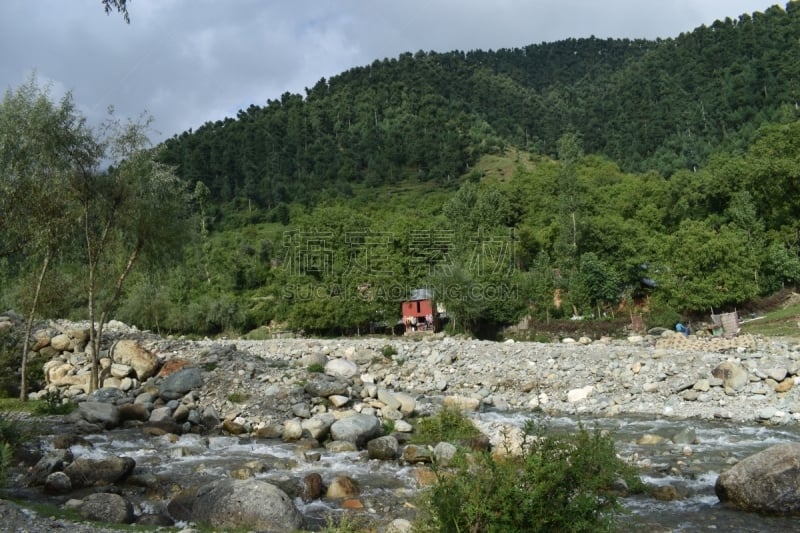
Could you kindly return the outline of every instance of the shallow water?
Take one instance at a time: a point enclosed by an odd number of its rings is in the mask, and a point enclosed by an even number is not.
[[[624,498],[624,506],[629,513],[621,523],[621,531],[681,532],[700,531],[800,531],[800,518],[770,517],[730,510],[721,506],[714,492],[714,484],[719,473],[737,461],[772,445],[800,440],[800,429],[788,426],[774,427],[736,424],[720,421],[682,420],[622,416],[611,418],[547,417],[545,426],[555,431],[575,431],[580,424],[589,429],[595,427],[612,432],[620,456],[632,461],[641,467],[644,481],[654,485],[671,485],[684,497],[676,501],[661,501],[642,496]],[[367,460],[365,452],[332,453],[322,448],[309,449],[275,440],[265,440],[226,436],[183,435],[176,440],[165,437],[146,437],[137,429],[111,431],[87,437],[93,446],[72,446],[74,457],[130,456],[137,462],[134,474],[149,474],[172,486],[197,486],[229,475],[234,469],[250,468],[255,477],[265,479],[291,492],[308,473],[319,472],[326,484],[338,475],[346,475],[359,483],[366,516],[377,519],[414,518],[413,504],[419,489],[414,467],[386,461]],[[296,497],[295,502],[311,528],[323,524],[327,515],[341,511],[338,502],[323,501],[305,502]],[[541,415],[529,413],[486,412],[475,415],[483,421],[512,423],[521,427],[530,419],[542,421]],[[692,428],[698,437],[695,444],[677,445],[669,441],[679,430]],[[667,438],[662,444],[642,445],[636,442],[643,434],[655,434]],[[155,504],[139,502],[140,510],[158,510],[166,505],[166,499]],[[308,460],[308,451],[321,454],[319,460]]]
[[[660,501],[649,497],[639,496],[624,498],[624,505],[629,514],[621,522],[621,531],[681,532],[710,531],[760,532],[767,531],[800,531],[800,518],[767,516],[728,509],[721,505],[714,491],[714,486],[719,473],[735,462],[775,444],[800,441],[800,428],[789,426],[771,427],[756,425],[745,425],[719,421],[661,419],[622,416],[611,418],[583,419],[579,421],[568,417],[548,418],[548,426],[556,430],[576,430],[579,423],[590,429],[595,426],[612,432],[619,455],[631,459],[642,467],[642,480],[652,485],[667,485],[677,488],[683,498],[675,501]],[[477,416],[485,420],[508,422],[521,426],[531,415],[524,413],[484,413]],[[686,445],[677,445],[670,442],[671,437],[684,428],[694,429],[698,443]],[[654,445],[641,445],[636,442],[643,434],[655,434],[666,438],[665,443]]]

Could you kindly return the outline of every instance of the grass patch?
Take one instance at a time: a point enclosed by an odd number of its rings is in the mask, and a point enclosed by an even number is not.
[[[741,325],[741,332],[757,335],[787,337],[800,337],[800,304],[792,304],[785,307],[773,310],[766,313],[760,318],[746,322]]]
[[[313,363],[315,364],[312,364],[307,367],[307,371],[311,373],[320,373],[324,372],[324,367],[323,365],[318,363]]]
[[[418,444],[435,444],[439,442],[457,442],[471,439],[479,435],[479,431],[465,414],[458,409],[444,408],[435,415],[418,420],[412,442]]]
[[[236,403],[243,403],[247,401],[251,396],[248,394],[237,392],[233,393],[229,394],[227,398],[229,402]]]
[[[70,401],[63,397],[60,388],[53,390],[48,390],[45,395],[34,403],[34,413],[42,415],[63,415],[68,414],[75,410],[78,406],[75,402]]]

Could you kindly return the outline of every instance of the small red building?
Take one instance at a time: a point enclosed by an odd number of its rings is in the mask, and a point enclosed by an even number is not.
[[[438,324],[436,308],[434,304],[432,291],[425,289],[419,289],[412,292],[409,300],[401,303],[402,316],[402,321],[405,327],[405,333],[424,332],[435,332]]]

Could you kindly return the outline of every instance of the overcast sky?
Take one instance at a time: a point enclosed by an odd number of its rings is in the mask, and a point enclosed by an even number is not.
[[[70,90],[83,113],[96,123],[111,104],[119,116],[135,118],[146,110],[155,117],[155,142],[207,122],[230,116],[252,104],[262,105],[288,91],[303,94],[322,77],[331,77],[347,69],[406,52],[512,48],[573,37],[668,38],[727,17],[764,10],[777,3],[763,0],[277,0],[130,0],[130,25],[119,14],[105,15],[100,0],[0,0],[0,89],[17,88],[34,70],[41,84],[52,83],[54,96]]]

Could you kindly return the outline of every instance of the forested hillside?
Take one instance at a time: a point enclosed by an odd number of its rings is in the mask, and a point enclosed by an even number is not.
[[[348,184],[363,182],[372,185],[396,183],[406,177],[451,186],[483,155],[510,145],[539,154],[556,156],[556,140],[565,133],[579,133],[586,153],[605,155],[627,171],[654,170],[665,176],[704,165],[714,150],[743,150],[761,124],[794,115],[800,95],[800,3],[791,2],[784,9],[776,6],[764,12],[721,21],[660,41],[579,39],[494,51],[416,52],[358,67],[308,88],[306,95],[284,94],[278,99],[240,111],[236,118],[207,124],[168,140],[166,158],[188,182],[203,181],[218,201],[246,198],[260,207],[271,208],[282,202],[312,203],[332,192],[346,193]]]
[[[352,69],[308,88],[305,95],[288,94],[168,139],[157,151],[157,161],[172,168],[192,194],[192,232],[149,268],[135,271],[122,292],[114,316],[144,328],[206,334],[247,331],[267,325],[318,334],[353,334],[393,325],[411,288],[430,287],[446,307],[451,329],[491,336],[524,317],[543,321],[576,316],[606,319],[642,315],[647,325],[669,326],[695,313],[730,310],[800,282],[800,2],[792,2],[661,40],[573,39],[509,50],[408,53]],[[66,245],[43,285],[59,289],[45,292],[42,315],[80,316],[84,298],[77,282],[82,260]],[[32,297],[29,269],[22,254],[3,254],[0,246],[0,278],[8,281],[1,302],[24,309]],[[114,280],[98,280],[100,292],[112,290]]]

